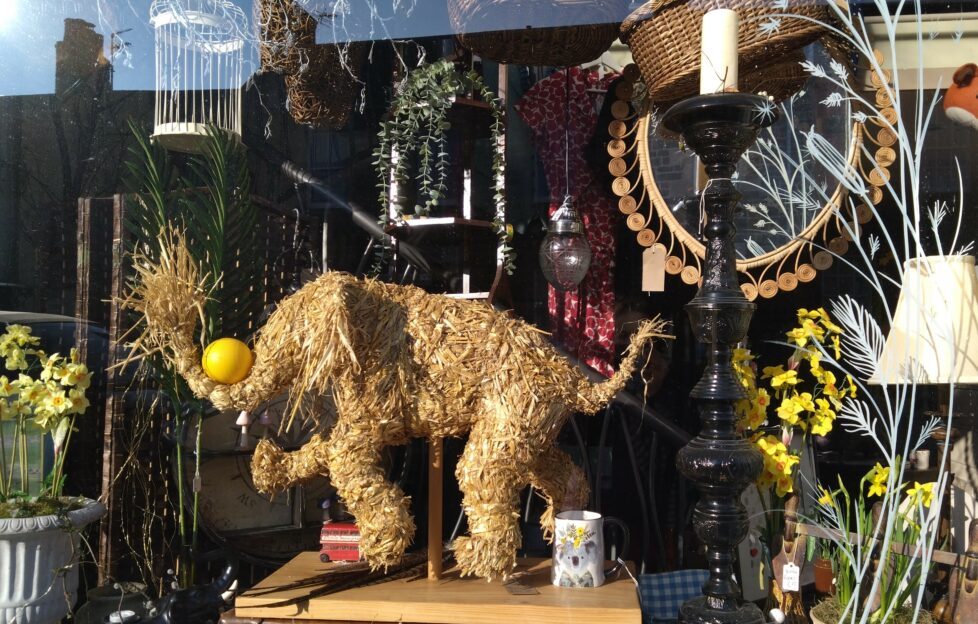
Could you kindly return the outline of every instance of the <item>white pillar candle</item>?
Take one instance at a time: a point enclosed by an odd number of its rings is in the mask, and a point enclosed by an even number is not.
[[[704,14],[702,35],[700,94],[711,94],[738,89],[738,45],[739,19],[736,11],[729,9],[714,9]]]

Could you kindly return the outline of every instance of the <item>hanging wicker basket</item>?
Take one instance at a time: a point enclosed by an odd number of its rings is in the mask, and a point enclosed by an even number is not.
[[[788,0],[786,9],[774,9],[770,0],[654,0],[645,4],[626,19],[621,28],[621,37],[630,47],[653,101],[675,101],[697,94],[699,85],[702,17],[705,12],[719,8],[735,9],[740,16],[739,39],[739,58],[741,66],[747,68],[761,68],[780,63],[790,53],[811,43],[826,33],[827,29],[821,24],[797,17],[774,17],[788,13],[830,24],[832,13],[823,0]],[[780,22],[776,31],[770,34],[763,32],[761,25],[775,18]]]
[[[316,38],[317,20],[299,6],[292,0],[259,0],[256,4],[256,21],[259,38],[259,51],[261,70],[287,74],[297,71],[309,62],[309,51],[316,46]]]
[[[753,69],[741,78],[739,88],[742,92],[751,93],[765,93],[773,99],[775,103],[780,103],[789,99],[803,88],[810,76],[800,64],[806,59],[804,52],[800,48],[792,52],[775,64]]]
[[[366,58],[368,47],[363,43],[352,43],[345,46],[326,44],[313,46],[308,52],[308,64],[301,69],[285,76],[289,112],[297,123],[318,127],[337,129],[344,127],[349,119],[359,88],[359,70]],[[347,57],[345,67],[342,61],[343,54]]]
[[[488,60],[512,64],[565,67],[582,64],[597,58],[609,48],[618,35],[618,25],[629,4],[624,0],[449,0],[448,5],[451,23],[462,46]],[[557,15],[572,26],[533,28],[525,26],[536,16],[550,17]],[[487,24],[499,29],[491,32],[464,32],[482,27]]]

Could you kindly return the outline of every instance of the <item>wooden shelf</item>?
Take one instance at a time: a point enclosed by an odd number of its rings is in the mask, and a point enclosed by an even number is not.
[[[418,230],[433,227],[455,226],[458,227],[469,227],[481,229],[494,229],[493,223],[488,221],[475,219],[467,219],[459,217],[414,217],[410,218],[405,218],[387,227],[388,232],[396,231],[401,229]]]
[[[449,624],[468,624],[474,622],[490,624],[511,624],[515,622],[560,622],[564,624],[640,624],[642,620],[637,589],[627,574],[598,588],[560,588],[550,584],[550,560],[522,559],[518,568],[519,582],[540,592],[532,595],[513,595],[498,581],[488,583],[483,579],[460,578],[457,568],[447,569],[440,581],[416,580],[401,580],[348,590],[288,607],[266,608],[262,606],[298,595],[307,590],[294,590],[253,597],[243,595],[236,598],[234,616],[226,616],[223,622],[260,622],[277,619],[314,622],[407,622]],[[334,564],[322,564],[314,551],[301,554],[254,588],[272,587],[311,577]]]

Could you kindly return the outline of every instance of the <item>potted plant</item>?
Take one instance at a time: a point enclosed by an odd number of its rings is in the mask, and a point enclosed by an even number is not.
[[[449,114],[457,99],[464,96],[474,96],[487,106],[491,115],[492,167],[495,209],[493,224],[503,258],[503,266],[510,274],[514,268],[514,258],[505,221],[505,154],[503,149],[505,134],[504,110],[499,100],[475,71],[460,72],[451,61],[442,59],[412,71],[401,84],[394,98],[389,118],[381,124],[378,145],[374,152],[381,210],[379,221],[383,227],[404,218],[429,216],[445,198],[450,165],[447,144],[448,133],[451,128]],[[405,189],[412,184],[416,185],[416,200],[412,212],[407,215],[401,202]],[[392,183],[397,185],[398,197],[392,197]],[[387,255],[384,248],[376,272]]]
[[[823,524],[834,527],[832,567],[835,575],[835,593],[813,607],[809,616],[815,624],[841,624],[851,621],[860,602],[863,610],[870,613],[868,620],[871,624],[930,624],[932,618],[928,611],[915,609],[911,603],[927,571],[919,562],[922,527],[932,526],[934,517],[930,510],[933,497],[933,484],[903,484],[896,488],[905,495],[892,520],[893,533],[888,545],[881,531],[890,523],[884,516],[882,501],[870,506],[868,498],[884,496],[893,483],[890,468],[877,463],[860,481],[858,496],[853,500],[840,478],[838,489],[831,491],[824,489],[819,504]],[[871,571],[878,584],[875,589],[856,583],[861,572]]]
[[[65,458],[76,418],[85,412],[89,404],[86,394],[92,376],[74,348],[67,356],[47,354],[38,347],[40,341],[27,326],[9,325],[0,339],[0,352],[7,374],[0,376],[0,567],[5,577],[20,581],[0,583],[0,622],[47,623],[60,620],[73,606],[78,583],[77,567],[81,529],[102,516],[106,509],[98,501],[63,496]],[[46,460],[48,437],[52,443],[50,458]],[[50,471],[44,475],[44,465],[51,465]]]
[[[833,557],[831,540],[819,538],[813,538],[808,541],[812,550],[811,555],[807,559],[812,562],[814,573],[814,583],[816,591],[822,595],[830,594],[833,590],[833,583],[834,575],[832,557]]]

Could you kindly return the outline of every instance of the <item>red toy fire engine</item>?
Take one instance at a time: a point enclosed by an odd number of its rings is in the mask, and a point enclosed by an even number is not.
[[[355,523],[325,521],[322,527],[321,534],[321,545],[320,558],[322,562],[337,561],[358,561],[360,557],[359,547],[360,533]]]

